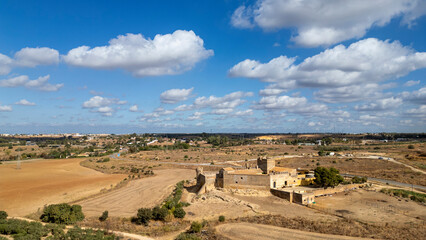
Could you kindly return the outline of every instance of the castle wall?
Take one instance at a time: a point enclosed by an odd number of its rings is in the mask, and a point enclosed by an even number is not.
[[[258,174],[260,175],[240,174],[232,174],[224,173],[223,176],[223,187],[226,188],[252,188],[265,189],[269,189],[270,184],[270,180],[268,175]]]

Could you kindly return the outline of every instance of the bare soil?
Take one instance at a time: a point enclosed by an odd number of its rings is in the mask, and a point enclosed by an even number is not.
[[[182,180],[189,180],[195,178],[195,171],[184,169],[168,169],[166,170],[155,170],[155,175],[151,177],[130,181],[125,187],[114,190],[98,196],[80,201],[75,203],[82,206],[84,214],[87,216],[100,216],[103,211],[107,210],[110,216],[121,217],[130,217],[136,215],[138,209],[144,207],[153,207],[163,201],[172,191],[176,183]]]
[[[44,205],[55,203],[69,202],[92,195],[97,194],[102,190],[108,189],[125,178],[125,175],[115,174],[104,174],[100,172],[80,166],[81,159],[63,159],[59,160],[44,160],[29,162],[22,161],[20,170],[16,164],[4,164],[0,165],[0,209],[5,210],[11,216],[23,216],[31,213],[43,208]]]
[[[285,228],[261,224],[248,223],[244,222],[245,223],[233,223],[223,224],[216,227],[217,234],[222,235],[232,240],[236,239],[257,240],[266,240],[293,239],[297,240],[318,239],[366,239],[364,238],[359,238],[343,236],[336,235],[315,233]]]
[[[353,219],[368,223],[386,223],[399,225],[410,222],[415,223],[421,223],[426,221],[426,208],[425,206],[407,199],[402,199],[394,197],[378,192],[359,189],[360,190],[335,194],[331,196],[317,197],[316,200],[315,209],[342,216],[349,219]]]

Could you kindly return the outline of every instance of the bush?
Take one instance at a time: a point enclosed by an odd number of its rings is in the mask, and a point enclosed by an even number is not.
[[[220,222],[224,222],[225,220],[225,216],[221,215],[221,217],[220,215],[218,219],[219,221]]]
[[[352,178],[351,182],[355,184],[359,184],[367,182],[367,178],[365,177],[358,177],[356,176]]]
[[[153,215],[152,210],[148,208],[143,208],[139,209],[137,214],[136,221],[137,224],[141,224],[148,225],[149,221],[152,219]]]
[[[185,210],[181,207],[179,207],[175,209],[173,213],[174,217],[179,218],[184,218],[186,214]]]
[[[70,206],[69,204],[64,203],[62,204],[53,204],[48,206],[44,208],[43,213],[40,218],[43,222],[47,222],[61,224],[73,224],[84,219],[84,215],[82,211],[82,209],[80,205],[74,205]]]
[[[169,213],[167,209],[165,208],[160,208],[159,206],[155,206],[157,207],[154,207],[152,211],[153,219],[156,220],[160,220],[164,221],[167,216]]]
[[[99,221],[103,222],[104,221],[108,218],[108,211],[104,211],[100,217],[99,216]]]
[[[8,215],[5,211],[0,211],[0,220],[2,220],[7,219]]]
[[[408,149],[414,149],[414,145],[410,145],[412,144],[408,145]]]
[[[176,238],[176,240],[199,240],[202,239],[197,236],[193,234],[187,233],[183,233],[179,234]]]
[[[202,226],[202,224],[196,221],[195,221],[191,223],[191,226],[189,230],[190,233],[197,233],[201,232]]]

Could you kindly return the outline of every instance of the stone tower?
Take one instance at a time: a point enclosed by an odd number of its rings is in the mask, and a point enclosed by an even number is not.
[[[270,158],[264,157],[259,157],[257,160],[257,164],[259,168],[263,171],[264,174],[269,174],[271,170],[271,169],[275,167],[275,160]]]

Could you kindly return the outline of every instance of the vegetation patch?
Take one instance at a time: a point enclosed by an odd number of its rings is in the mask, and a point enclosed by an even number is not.
[[[390,189],[384,188],[380,190],[380,192],[391,195],[391,196],[395,196],[399,197],[408,198],[415,202],[424,203],[426,202],[426,194],[424,194],[416,192],[400,189]]]

